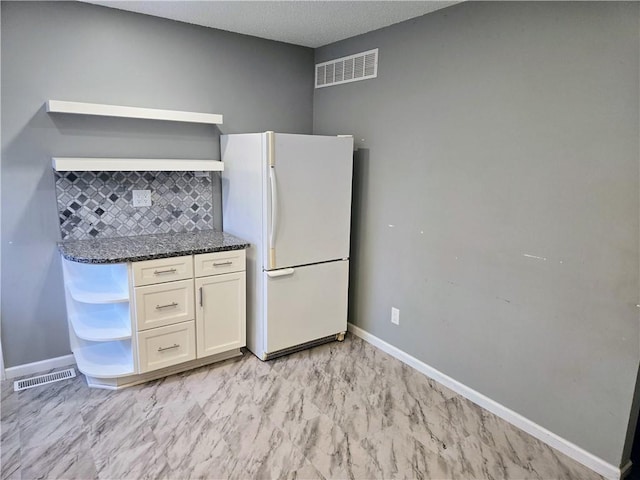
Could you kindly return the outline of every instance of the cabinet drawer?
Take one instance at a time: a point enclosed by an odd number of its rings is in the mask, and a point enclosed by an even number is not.
[[[195,343],[195,326],[194,321],[190,321],[179,324],[156,328],[138,333],[138,340],[140,373],[152,371],[192,360],[196,358]]]
[[[237,272],[245,270],[245,250],[233,250],[229,251],[217,252],[213,253],[194,255],[195,272],[195,276],[200,277],[225,273]]]
[[[133,262],[133,268],[134,286],[140,286],[149,285],[190,278],[193,276],[193,265],[191,256],[183,256],[136,262]]]
[[[135,306],[137,326],[138,331],[193,320],[194,316],[194,287],[193,280],[181,280],[183,281],[172,282],[135,288]]]

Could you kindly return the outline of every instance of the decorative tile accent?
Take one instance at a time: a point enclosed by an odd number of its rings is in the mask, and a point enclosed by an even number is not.
[[[211,177],[197,177],[191,172],[54,172],[61,234],[63,240],[78,240],[96,238],[108,238],[150,234],[186,232],[213,228],[213,193]],[[151,190],[152,207],[132,207],[132,191],[134,190]]]

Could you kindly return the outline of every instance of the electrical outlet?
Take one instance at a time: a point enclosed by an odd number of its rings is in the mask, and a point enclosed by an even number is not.
[[[151,201],[151,190],[132,190],[132,205],[135,207],[146,207],[151,206],[152,202]]]
[[[391,323],[396,324],[394,325],[399,325],[399,309],[392,307],[391,312]]]

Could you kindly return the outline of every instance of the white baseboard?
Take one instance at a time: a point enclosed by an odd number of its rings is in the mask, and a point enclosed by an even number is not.
[[[521,415],[421,361],[353,324],[349,323],[348,330],[352,333],[436,381],[536,438],[610,480],[619,480],[627,473],[631,466],[630,462],[622,469],[611,464]]]
[[[41,361],[10,367],[5,369],[6,379],[12,379],[18,377],[39,373],[56,368],[69,366],[75,364],[75,359],[73,354],[57,357]]]

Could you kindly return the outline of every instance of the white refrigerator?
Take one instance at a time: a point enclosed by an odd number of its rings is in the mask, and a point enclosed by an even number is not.
[[[337,137],[267,132],[266,133],[221,135],[221,151],[224,165],[222,187],[223,230],[251,242],[251,247],[247,251],[247,346],[259,359],[266,360],[334,338],[342,338],[347,326],[349,251],[353,155],[353,139],[350,135]]]

